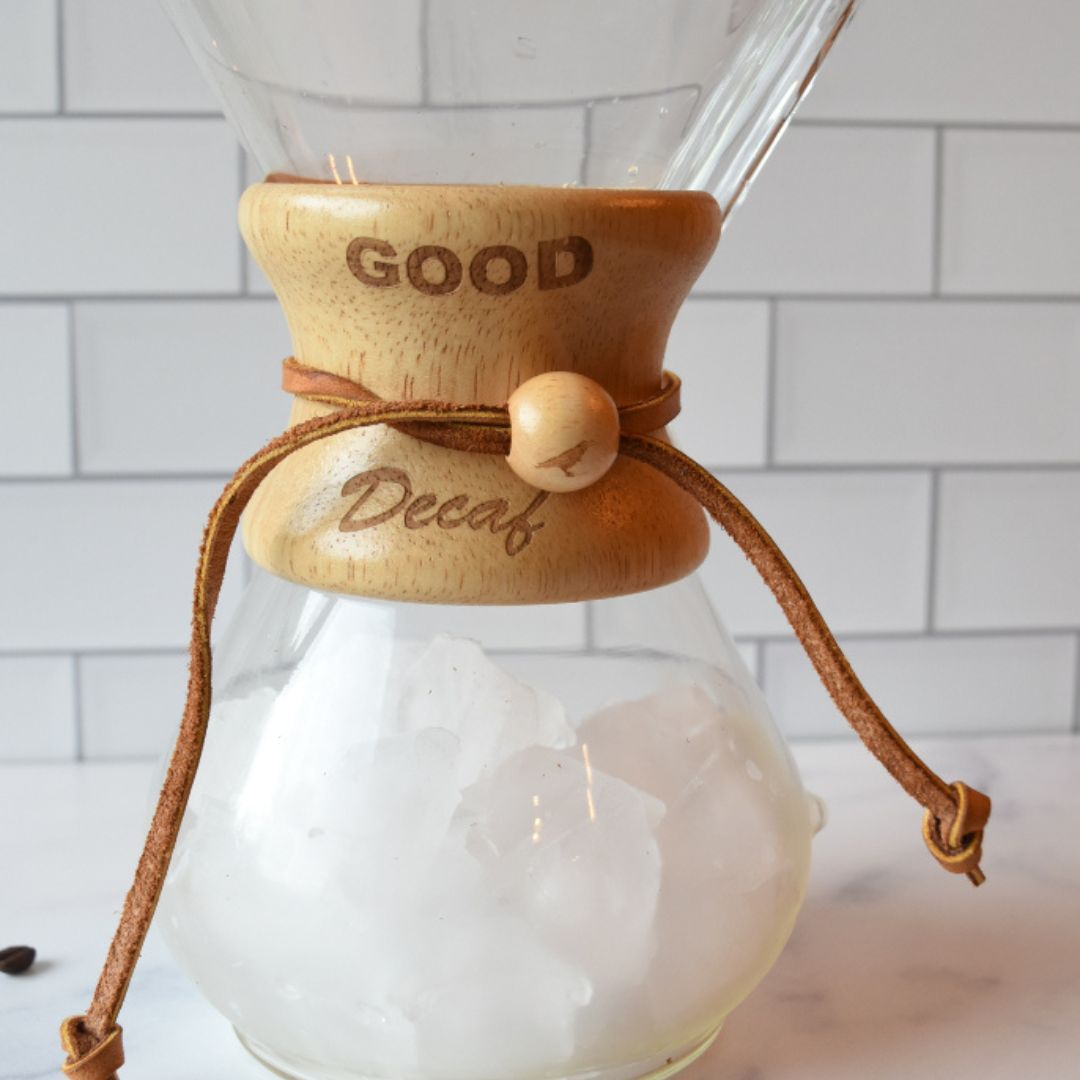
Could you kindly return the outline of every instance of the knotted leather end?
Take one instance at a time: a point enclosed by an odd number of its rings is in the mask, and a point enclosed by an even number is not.
[[[125,1062],[122,1041],[122,1028],[118,1025],[114,1026],[104,1039],[96,1043],[85,1027],[85,1016],[72,1016],[63,1021],[60,1030],[61,1042],[68,1056],[63,1068],[63,1074],[72,1080],[117,1080],[116,1074]]]
[[[950,786],[956,797],[956,811],[947,827],[928,810],[924,816],[923,835],[927,847],[943,868],[952,873],[965,874],[975,887],[986,881],[979,865],[981,860],[983,833],[991,811],[991,800],[985,795],[961,782],[954,782]]]

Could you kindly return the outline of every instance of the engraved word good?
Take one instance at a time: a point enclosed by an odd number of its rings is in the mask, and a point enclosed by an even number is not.
[[[348,245],[346,259],[350,272],[363,284],[379,288],[401,285],[403,265],[407,279],[415,289],[426,295],[439,296],[454,293],[461,285],[465,274],[463,258],[445,246],[421,245],[412,250],[402,264],[397,249],[387,241],[371,237],[356,237]],[[566,236],[538,242],[535,268],[537,288],[542,292],[577,285],[588,276],[593,267],[594,253],[591,243],[583,236]],[[502,296],[519,290],[528,280],[530,268],[526,254],[515,246],[500,244],[480,248],[468,261],[468,276],[472,286],[485,295]]]

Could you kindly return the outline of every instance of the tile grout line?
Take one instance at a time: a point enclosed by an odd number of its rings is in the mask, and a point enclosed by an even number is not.
[[[1072,730],[1074,734],[1080,736],[1080,632],[1076,636],[1076,657],[1075,661],[1076,667],[1074,686],[1073,719]]]
[[[803,463],[785,462],[771,466],[734,464],[702,461],[701,466],[713,474],[746,477],[789,476],[820,476],[824,477],[881,475],[890,477],[920,475],[932,470],[976,475],[1029,473],[1040,474],[1080,474],[1080,460],[1066,462],[932,463],[919,462],[903,463],[870,463],[854,461],[850,463]],[[167,471],[145,472],[81,471],[78,476],[81,481],[107,483],[226,481],[231,474],[226,466],[219,471]],[[14,485],[41,484],[45,485],[71,483],[72,475],[40,474],[0,474],[0,483]]]
[[[57,111],[60,115],[66,112],[66,84],[65,69],[64,0],[55,0],[56,31],[55,40],[56,69],[57,73]],[[57,114],[48,114],[52,116]]]
[[[930,502],[928,518],[928,542],[925,603],[925,627],[928,635],[934,635],[936,624],[936,599],[938,580],[938,551],[940,535],[941,470],[935,467],[930,470]]]
[[[1080,293],[1032,293],[1028,294],[988,293],[943,293],[936,297],[927,292],[921,293],[781,292],[701,290],[690,293],[685,303],[777,303],[832,304],[930,305],[943,304],[959,307],[965,305],[1080,306]],[[82,292],[53,293],[49,292],[22,293],[13,291],[0,293],[0,304],[46,304],[70,300],[99,303],[227,301],[237,299],[235,291],[223,290],[211,292],[183,290],[171,292],[149,292],[120,290],[106,293]],[[270,293],[252,293],[254,299],[272,300]]]
[[[80,653],[74,652],[69,654],[72,667],[72,674],[75,747],[75,761],[80,762],[85,761],[85,734],[82,695],[82,658]]]
[[[943,223],[944,207],[944,153],[945,131],[943,127],[939,126],[934,129],[933,192],[931,231],[931,294],[935,297],[941,296]]]
[[[930,130],[946,127],[953,130],[1008,134],[1012,133],[1075,134],[1080,133],[1080,124],[1071,122],[1035,121],[982,121],[951,117],[939,117],[915,120],[906,120],[882,118],[821,118],[796,116],[792,122],[792,128],[843,129],[861,130],[878,128],[884,130]]]
[[[889,474],[920,474],[932,469],[971,473],[1064,472],[1080,472],[1080,459],[1065,461],[944,462],[870,462],[854,460],[850,462],[797,462],[785,461],[777,464],[771,469],[756,465],[700,462],[708,471],[744,475],[763,475],[773,472],[780,474],[812,474],[833,475],[840,474],[863,475],[872,473]]]
[[[11,111],[0,109],[0,123],[65,119],[75,121],[84,121],[93,123],[117,121],[124,122],[153,122],[165,124],[178,121],[208,121],[225,122],[224,114],[219,110],[165,110],[159,111],[71,109],[66,108],[66,80],[58,78],[58,93],[62,87],[65,100],[65,107],[62,112],[42,110]],[[58,33],[58,40],[64,36]],[[58,41],[62,46],[64,41]]]
[[[583,187],[587,186],[587,180],[589,159],[592,151],[593,129],[593,110],[591,106],[584,106],[582,134],[583,138],[582,159],[579,167],[578,182]]]
[[[71,477],[62,479],[71,479],[80,478],[81,472],[80,429],[78,407],[78,375],[77,352],[76,311],[74,302],[68,301],[66,305],[66,344],[69,385],[68,396],[70,455]]]
[[[420,0],[419,23],[420,81],[420,88],[421,104],[429,104],[431,99],[430,50],[430,0]]]
[[[725,301],[731,303],[781,301],[820,304],[903,304],[907,305],[945,303],[958,306],[967,304],[1080,305],[1080,291],[1072,293],[1038,293],[942,292],[936,295],[928,291],[918,292],[882,292],[878,291],[854,292],[843,290],[832,292],[796,291],[727,290],[697,289],[687,297],[687,302]]]
[[[54,659],[76,655],[82,658],[136,658],[179,657],[187,655],[187,646],[182,644],[158,647],[149,646],[66,647],[28,649],[0,649],[0,658],[7,659]]]
[[[248,300],[267,303],[276,302],[272,293],[253,293],[248,296],[239,295],[234,286],[231,290],[207,293],[201,292],[157,293],[129,293],[125,292],[99,293],[0,294],[0,307],[7,306],[45,305],[68,302],[108,305],[139,304],[182,304],[232,302],[239,300]]]
[[[1080,135],[1080,123],[986,121],[982,122],[946,117],[913,121],[878,119],[873,120],[809,118],[795,117],[790,127],[804,130],[823,129],[861,131],[876,129],[884,131],[933,131],[939,127],[950,130],[1005,134],[1049,134]],[[221,110],[210,107],[199,109],[100,109],[68,109],[64,99],[61,114],[67,118],[91,121],[127,121],[224,120]],[[581,98],[520,102],[498,102],[468,106],[469,111],[483,111],[513,107],[533,109],[573,109],[596,102],[603,103],[611,99]],[[13,111],[0,108],[0,122],[57,119],[56,110],[36,109]],[[421,69],[421,103],[441,111],[455,107],[434,102],[430,98],[429,72]],[[619,95],[622,100],[657,97],[688,87],[676,87],[663,90]],[[371,102],[398,112],[414,108],[417,103],[393,104]],[[58,53],[66,44],[58,11],[56,42]],[[58,71],[58,90],[66,92],[62,72]],[[420,35],[422,46],[426,46],[428,34],[421,29]]]
[[[776,464],[776,416],[778,396],[777,380],[779,303],[776,298],[770,298],[767,302],[768,306],[767,311],[765,392],[764,441],[764,465],[767,470],[772,470]]]

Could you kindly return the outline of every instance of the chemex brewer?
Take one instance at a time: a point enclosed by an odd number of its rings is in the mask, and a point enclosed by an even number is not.
[[[124,1063],[117,1015],[154,912],[177,960],[270,1071],[299,1080],[628,1080],[672,1075],[702,1052],[783,949],[803,899],[820,807],[806,792],[764,701],[693,573],[708,554],[707,510],[761,572],[840,709],[873,753],[924,808],[923,835],[937,861],[977,883],[989,799],[962,783],[945,783],[914,755],[867,695],[792,567],[745,505],[671,443],[681,395],[698,392],[664,367],[669,328],[733,211],[851,13],[851,0],[262,0],[167,0],[166,6],[264,175],[240,204],[242,234],[282,305],[293,341],[281,378],[294,403],[288,430],[241,465],[210,515],[196,579],[188,701],[144,853],[90,1009],[62,1025],[69,1077],[108,1080]],[[236,618],[211,656],[209,631],[230,542],[239,527],[256,572]]]

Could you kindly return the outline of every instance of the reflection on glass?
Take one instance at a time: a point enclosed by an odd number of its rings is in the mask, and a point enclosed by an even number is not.
[[[850,13],[853,0],[502,0],[401,0],[297,0],[272,4],[253,0],[163,0],[263,172],[289,173],[341,183],[522,183],[559,186],[709,189],[728,210],[794,108],[820,55]]]

